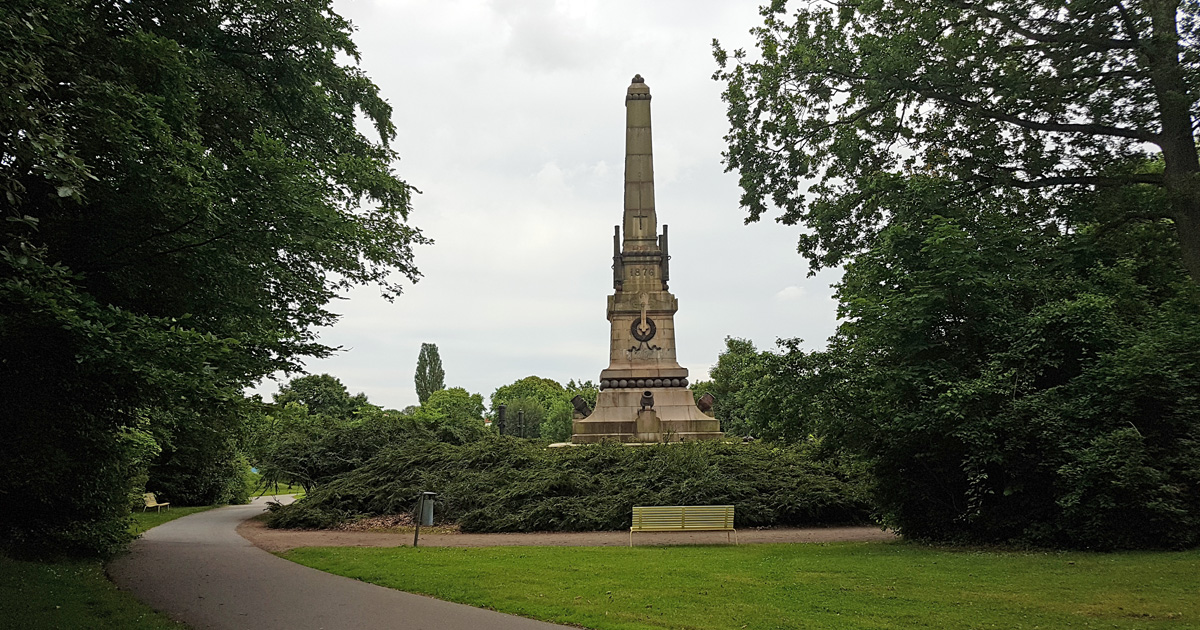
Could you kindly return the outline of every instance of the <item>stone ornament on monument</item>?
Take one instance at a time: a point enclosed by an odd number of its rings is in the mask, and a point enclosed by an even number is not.
[[[669,269],[667,225],[659,236],[655,211],[649,89],[638,74],[628,88],[626,99],[627,116],[624,207],[623,226],[617,226],[614,236],[614,294],[608,297],[607,317],[611,325],[609,366],[600,375],[600,391],[595,409],[588,415],[578,414],[573,422],[572,443],[591,443],[605,441],[634,442],[658,442],[715,439],[723,437],[717,420],[698,409],[688,385],[688,371],[677,363],[673,316],[679,308],[676,298],[668,291]]]

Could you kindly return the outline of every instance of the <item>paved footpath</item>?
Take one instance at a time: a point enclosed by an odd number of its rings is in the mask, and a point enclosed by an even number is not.
[[[108,572],[115,583],[145,603],[196,629],[245,630],[344,630],[367,629],[444,630],[550,630],[565,627],[397,591],[314,570],[277,557],[252,545],[234,531],[239,523],[264,511],[267,498],[260,498],[250,505],[225,507],[187,516],[149,530],[131,546],[131,551],[109,564]]]

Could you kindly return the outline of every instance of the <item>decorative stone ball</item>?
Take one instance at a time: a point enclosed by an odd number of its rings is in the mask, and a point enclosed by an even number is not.
[[[687,387],[688,385],[688,379],[684,378],[679,380],[682,387]]]
[[[638,379],[636,382],[636,387],[640,388],[645,387],[645,380],[643,379]]]
[[[653,387],[662,387],[663,385],[663,380],[661,379],[654,379]]]
[[[627,381],[623,379],[619,380],[618,387],[621,388],[626,388],[627,386]]]
[[[600,388],[601,390],[605,389],[609,387],[609,381],[606,379],[602,379],[600,383]]]

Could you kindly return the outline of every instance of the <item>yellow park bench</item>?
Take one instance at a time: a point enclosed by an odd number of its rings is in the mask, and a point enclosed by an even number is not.
[[[727,531],[727,539],[732,532],[734,544],[738,543],[734,526],[734,505],[720,505],[718,506],[633,506],[632,523],[630,530],[630,546],[632,546],[634,532],[689,531]]]
[[[166,506],[169,512],[169,502],[161,503],[157,501],[154,493],[146,493],[143,495],[144,501],[143,513],[148,507],[156,507],[156,511],[160,511],[160,507]]]

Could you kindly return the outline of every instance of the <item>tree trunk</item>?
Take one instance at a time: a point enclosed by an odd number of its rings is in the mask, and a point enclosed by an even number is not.
[[[1140,52],[1145,55],[1159,108],[1161,128],[1158,143],[1164,158],[1164,182],[1181,246],[1183,263],[1194,282],[1200,282],[1200,162],[1195,143],[1191,110],[1194,99],[1188,92],[1184,70],[1179,60],[1179,40],[1177,20],[1178,0],[1160,0],[1148,3],[1152,22],[1152,29],[1149,40],[1141,43]]]

